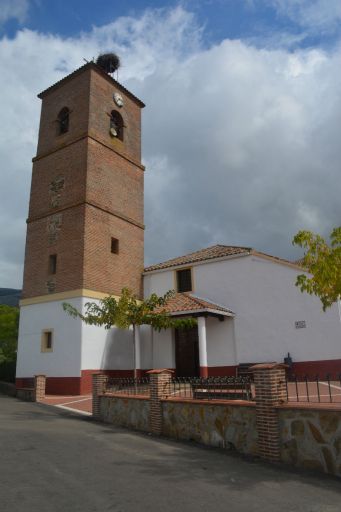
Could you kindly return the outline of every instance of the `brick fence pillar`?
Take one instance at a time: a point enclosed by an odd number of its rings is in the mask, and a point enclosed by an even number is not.
[[[170,389],[170,384],[174,371],[166,369],[158,369],[156,370],[151,370],[147,372],[150,378],[150,429],[153,434],[160,435],[162,434],[162,405],[161,400],[168,396]]]
[[[44,375],[35,375],[34,378],[34,398],[35,402],[41,402],[43,401],[45,397],[46,385],[46,376]]]
[[[278,415],[276,407],[286,400],[285,369],[288,367],[284,364],[273,363],[269,364],[256,364],[249,369],[253,372],[254,377],[256,400],[256,420],[258,435],[258,450],[259,456],[270,461],[275,462],[280,461],[280,436]]]
[[[93,418],[98,419],[100,418],[100,395],[104,393],[106,384],[109,377],[103,374],[93,374],[92,377],[92,414]]]

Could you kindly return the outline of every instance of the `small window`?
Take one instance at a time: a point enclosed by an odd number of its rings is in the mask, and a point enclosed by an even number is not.
[[[113,110],[111,113],[110,120],[110,131],[109,129],[110,134],[113,138],[117,138],[123,141],[123,119],[119,112]]]
[[[41,351],[44,352],[52,352],[53,350],[53,331],[51,330],[44,330],[42,333],[41,347]]]
[[[69,131],[69,108],[65,107],[59,112],[57,122],[58,120],[58,134],[63,134]]]
[[[119,252],[119,240],[115,238],[111,238],[111,253],[116,254],[120,253]]]
[[[178,270],[176,273],[177,287],[177,291],[179,292],[183,292],[192,291],[192,275],[190,267],[189,269]]]
[[[56,274],[57,268],[57,255],[55,254],[49,256],[48,273],[51,274]]]

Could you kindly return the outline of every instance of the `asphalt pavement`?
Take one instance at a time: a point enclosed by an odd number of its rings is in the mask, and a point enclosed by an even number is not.
[[[116,428],[92,421],[89,417],[81,416],[46,405],[21,402],[16,399],[0,395],[0,512],[106,512],[171,512],[334,512],[341,512],[341,481],[320,475],[296,472],[282,466],[274,466],[241,457],[228,452],[205,448],[194,444],[177,442]]]

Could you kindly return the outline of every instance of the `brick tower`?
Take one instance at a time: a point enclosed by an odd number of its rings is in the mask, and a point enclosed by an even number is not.
[[[27,232],[18,357],[17,376],[19,382],[35,373],[47,373],[47,392],[71,391],[76,393],[84,391],[84,374],[103,367],[103,351],[108,344],[107,333],[86,334],[88,327],[66,316],[61,306],[66,300],[82,310],[86,301],[99,299],[108,294],[119,295],[123,287],[129,287],[137,296],[142,296],[142,278],[144,249],[143,202],[144,168],[141,163],[141,110],[144,104],[97,65],[91,61],[41,93],[42,105],[37,153],[33,161],[32,179]],[[102,358],[91,358],[89,354],[97,349]],[[88,347],[91,337],[96,339],[97,347]],[[74,389],[69,386],[71,378],[74,382]]]

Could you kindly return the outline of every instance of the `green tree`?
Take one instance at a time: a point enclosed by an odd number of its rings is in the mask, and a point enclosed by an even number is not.
[[[134,375],[136,378],[136,363],[139,356],[136,350],[139,345],[140,333],[139,329],[141,325],[149,325],[154,329],[158,331],[173,327],[183,329],[187,329],[197,324],[196,320],[192,318],[177,319],[173,318],[166,312],[165,307],[167,303],[174,295],[174,291],[168,291],[165,295],[160,297],[155,294],[144,300],[139,300],[128,288],[123,288],[119,299],[109,296],[99,301],[99,303],[91,302],[85,304],[86,312],[82,315],[78,310],[68,303],[63,303],[64,310],[74,318],[78,317],[88,325],[104,326],[107,330],[114,326],[120,329],[129,329],[132,325],[133,329],[134,351]]]
[[[341,295],[341,226],[332,231],[329,243],[322,237],[309,231],[301,231],[297,233],[293,240],[293,244],[302,247],[305,251],[301,263],[302,267],[310,273],[311,277],[304,274],[297,275],[296,285],[304,292],[318,296],[322,302],[322,306],[324,311],[339,299]]]
[[[19,315],[19,310],[18,308],[5,305],[0,305],[0,364],[3,363],[12,362],[16,360],[17,344],[18,335]]]

